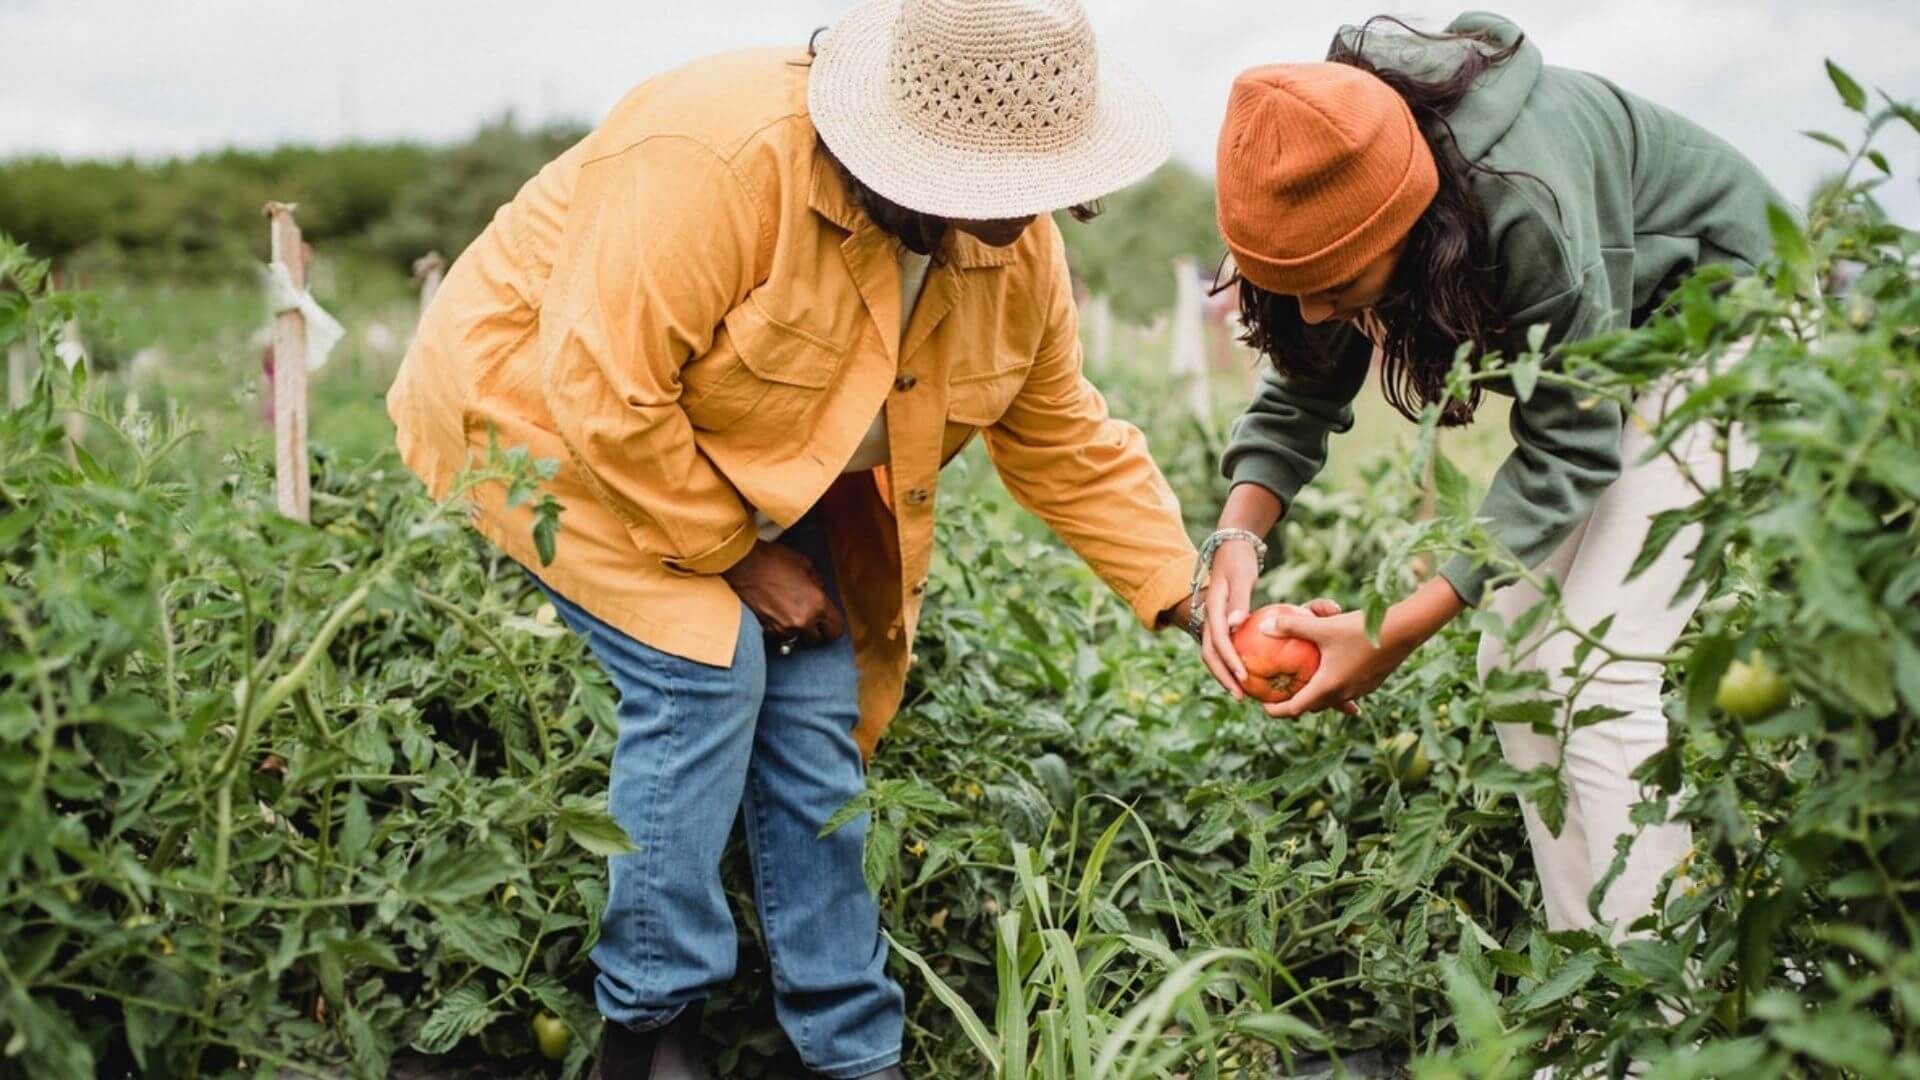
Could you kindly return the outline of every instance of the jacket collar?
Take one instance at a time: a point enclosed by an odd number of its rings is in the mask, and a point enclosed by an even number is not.
[[[822,148],[816,147],[813,158],[809,205],[818,214],[845,232],[856,235],[864,230],[877,230],[867,215],[852,202],[834,164]],[[1016,257],[1012,246],[998,248],[983,243],[971,236],[950,227],[944,243],[944,260],[956,268],[969,269],[1011,265]]]

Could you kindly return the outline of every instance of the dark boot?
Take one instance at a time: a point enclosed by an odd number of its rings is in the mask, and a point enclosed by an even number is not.
[[[695,1003],[688,1006],[668,1024],[642,1033],[611,1022],[605,1024],[593,1080],[712,1080],[701,1061],[699,1034],[702,1005]]]
[[[857,1078],[857,1080],[907,1080],[907,1075],[900,1066],[896,1065]],[[824,1075],[817,1073],[813,1075]]]

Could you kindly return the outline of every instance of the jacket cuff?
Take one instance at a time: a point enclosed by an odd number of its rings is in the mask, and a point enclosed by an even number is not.
[[[1463,553],[1452,557],[1442,565],[1438,572],[1439,576],[1447,581],[1465,604],[1472,608],[1480,605],[1487,584],[1498,571],[1494,567],[1478,564]]]
[[[718,575],[731,568],[749,553],[757,541],[758,535],[750,518],[719,544],[703,552],[689,556],[662,556],[660,561],[668,571],[683,576]]]
[[[1136,615],[1146,629],[1155,630],[1167,628],[1156,625],[1160,615],[1190,595],[1193,571],[1197,562],[1197,552],[1190,549],[1187,553],[1170,561],[1152,575],[1142,587],[1133,594],[1131,604]]]
[[[1283,460],[1275,456],[1254,452],[1244,452],[1228,462],[1225,471],[1231,487],[1249,483],[1262,487],[1275,495],[1281,501],[1283,514],[1290,511],[1298,493],[1305,483]]]

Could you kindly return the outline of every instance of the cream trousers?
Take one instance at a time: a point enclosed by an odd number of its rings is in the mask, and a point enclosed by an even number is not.
[[[1644,797],[1631,771],[1668,744],[1661,698],[1663,666],[1652,661],[1608,662],[1595,649],[1579,668],[1593,677],[1583,683],[1572,671],[1578,639],[1563,630],[1550,634],[1551,618],[1541,632],[1511,647],[1490,633],[1482,638],[1478,660],[1483,681],[1494,670],[1533,669],[1547,675],[1550,697],[1572,705],[1560,713],[1561,733],[1543,734],[1518,723],[1497,725],[1504,756],[1521,770],[1563,760],[1568,799],[1563,829],[1552,835],[1531,802],[1522,804],[1551,930],[1593,927],[1587,898],[1614,862],[1617,837],[1636,833],[1625,868],[1597,906],[1617,942],[1633,921],[1653,910],[1660,882],[1691,850],[1690,830],[1682,823],[1637,827],[1630,822],[1631,808]],[[1710,488],[1721,479],[1723,453],[1733,469],[1750,465],[1753,451],[1736,429],[1725,451],[1714,449],[1714,432],[1703,426],[1685,432],[1666,453],[1642,462],[1652,442],[1652,423],[1685,396],[1677,382],[1645,392],[1622,427],[1622,474],[1600,497],[1589,515],[1535,573],[1558,581],[1568,622],[1589,631],[1611,615],[1604,641],[1621,652],[1645,655],[1668,653],[1699,602],[1698,590],[1677,598],[1701,533],[1694,525],[1678,533],[1653,565],[1629,582],[1627,578],[1657,513],[1697,502],[1695,482]],[[1487,604],[1509,623],[1541,601],[1541,591],[1523,580],[1494,592]],[[1590,706],[1608,706],[1626,715],[1564,733],[1569,718]]]

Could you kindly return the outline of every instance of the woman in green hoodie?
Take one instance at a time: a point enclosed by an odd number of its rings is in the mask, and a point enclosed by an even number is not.
[[[1766,206],[1780,199],[1750,161],[1698,125],[1590,74],[1548,66],[1515,24],[1494,15],[1465,14],[1440,35],[1367,27],[1341,31],[1326,63],[1257,67],[1236,80],[1218,147],[1219,224],[1235,261],[1248,340],[1273,363],[1255,399],[1236,425],[1222,467],[1234,486],[1206,554],[1212,572],[1196,617],[1209,669],[1237,697],[1245,672],[1230,635],[1246,619],[1265,535],[1324,464],[1329,433],[1347,431],[1377,350],[1385,398],[1408,419],[1439,403],[1444,425],[1470,423],[1481,398],[1449,399],[1444,381],[1462,346],[1470,358],[1525,352],[1529,329],[1544,323],[1549,366],[1556,346],[1640,322],[1696,267],[1714,263],[1749,271],[1770,253]],[[1277,718],[1351,704],[1380,685],[1411,652],[1467,607],[1485,604],[1510,622],[1542,599],[1533,581],[1554,578],[1573,623],[1603,629],[1613,649],[1642,656],[1665,654],[1687,622],[1698,596],[1675,598],[1699,537],[1683,532],[1650,569],[1628,579],[1653,515],[1698,498],[1686,477],[1721,475],[1711,432],[1697,431],[1652,461],[1643,419],[1661,414],[1660,392],[1636,402],[1637,419],[1544,379],[1515,401],[1509,418],[1514,445],[1477,513],[1493,538],[1533,573],[1517,578],[1463,554],[1389,610],[1377,644],[1366,635],[1361,614],[1263,618],[1261,631],[1313,640],[1323,652],[1318,672],[1291,701],[1266,707]],[[1569,795],[1563,828],[1552,833],[1531,804],[1524,808],[1551,928],[1610,923],[1616,936],[1655,906],[1659,884],[1691,847],[1684,825],[1633,826],[1629,810],[1643,797],[1631,771],[1667,743],[1658,663],[1607,663],[1593,680],[1576,679],[1578,641],[1562,631],[1512,645],[1489,633],[1481,642],[1480,670],[1535,668],[1573,713],[1604,705],[1616,718],[1555,734],[1502,724],[1503,752],[1521,769],[1563,760]],[[1592,911],[1588,893],[1609,872],[1620,835],[1635,834],[1625,869]]]

